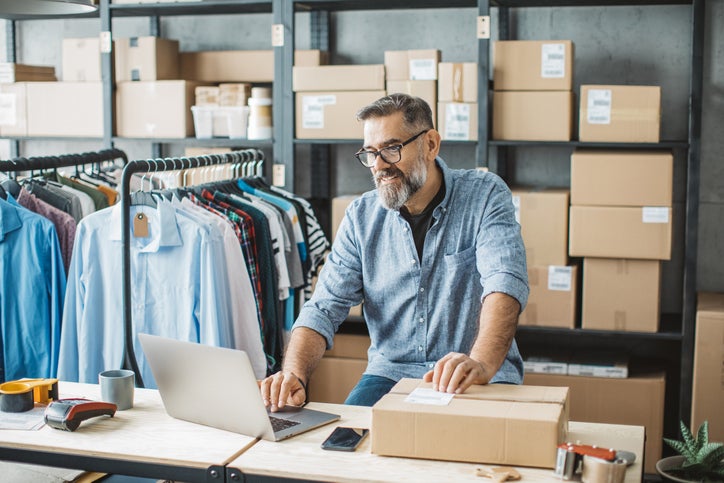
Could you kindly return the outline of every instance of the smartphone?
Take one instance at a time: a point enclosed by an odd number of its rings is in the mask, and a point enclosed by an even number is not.
[[[369,429],[347,427],[336,427],[334,430],[321,445],[322,449],[342,451],[354,451],[368,434],[369,433]]]

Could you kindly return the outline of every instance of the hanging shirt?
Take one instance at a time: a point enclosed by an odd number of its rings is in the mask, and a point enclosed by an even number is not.
[[[267,369],[266,358],[264,354],[260,324],[254,302],[254,294],[245,264],[244,258],[238,240],[228,219],[205,210],[192,202],[187,197],[180,201],[174,197],[173,205],[180,211],[186,212],[197,218],[205,219],[221,234],[223,241],[223,260],[227,270],[228,286],[230,297],[230,306],[232,310],[232,330],[233,348],[244,350],[248,355],[257,378],[261,379],[266,377]]]
[[[50,220],[55,226],[60,245],[64,268],[67,274],[69,268],[75,237],[77,223],[72,216],[62,211],[39,199],[24,189],[21,189],[17,200],[20,205]]]
[[[228,291],[226,278],[212,269],[219,264],[213,260],[219,253],[214,253],[207,232],[192,220],[180,215],[167,203],[160,203],[156,209],[145,206],[131,206],[131,218],[140,211],[148,218],[149,238],[131,237],[131,302],[134,348],[140,371],[146,387],[155,387],[155,382],[136,337],[137,332],[142,332],[216,346],[231,347],[232,343],[225,335],[230,320],[228,300],[224,296]],[[59,376],[62,380],[96,383],[99,371],[122,367],[124,342],[122,280],[121,204],[89,215],[79,224],[68,280],[61,335]]]
[[[4,372],[3,380],[55,377],[57,370],[62,305],[65,292],[66,281],[57,234],[51,221],[22,207],[8,194],[7,201],[0,199],[0,329],[2,333]]]

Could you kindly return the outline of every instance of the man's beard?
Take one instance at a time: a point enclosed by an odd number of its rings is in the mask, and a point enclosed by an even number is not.
[[[427,176],[427,169],[423,157],[419,155],[408,176],[405,174],[394,165],[390,165],[389,169],[381,170],[374,174],[373,179],[381,200],[382,205],[386,208],[392,210],[398,210],[425,184]],[[380,178],[391,177],[396,176],[400,183],[382,183]]]

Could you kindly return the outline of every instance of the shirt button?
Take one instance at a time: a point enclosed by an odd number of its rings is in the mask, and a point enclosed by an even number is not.
[[[422,352],[423,350],[423,346],[419,345],[421,346],[418,346],[418,352]]]
[[[429,362],[428,367],[432,369],[434,367],[434,363],[430,363]]]
[[[414,259],[412,260],[411,261],[411,265],[415,265],[416,261]]]
[[[421,287],[419,291],[421,292],[419,293],[423,293],[425,289],[423,288],[425,287]]]
[[[424,317],[420,317],[419,319],[419,323],[421,324],[424,323]]]

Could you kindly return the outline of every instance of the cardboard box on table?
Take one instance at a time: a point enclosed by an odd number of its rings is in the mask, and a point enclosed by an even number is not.
[[[432,384],[416,379],[403,379],[372,407],[372,454],[430,459],[554,468],[556,459],[556,446],[566,440],[568,417],[568,387],[550,388],[497,384],[471,387],[463,394],[455,396],[448,405],[417,404],[404,401],[416,388],[430,388]]]

